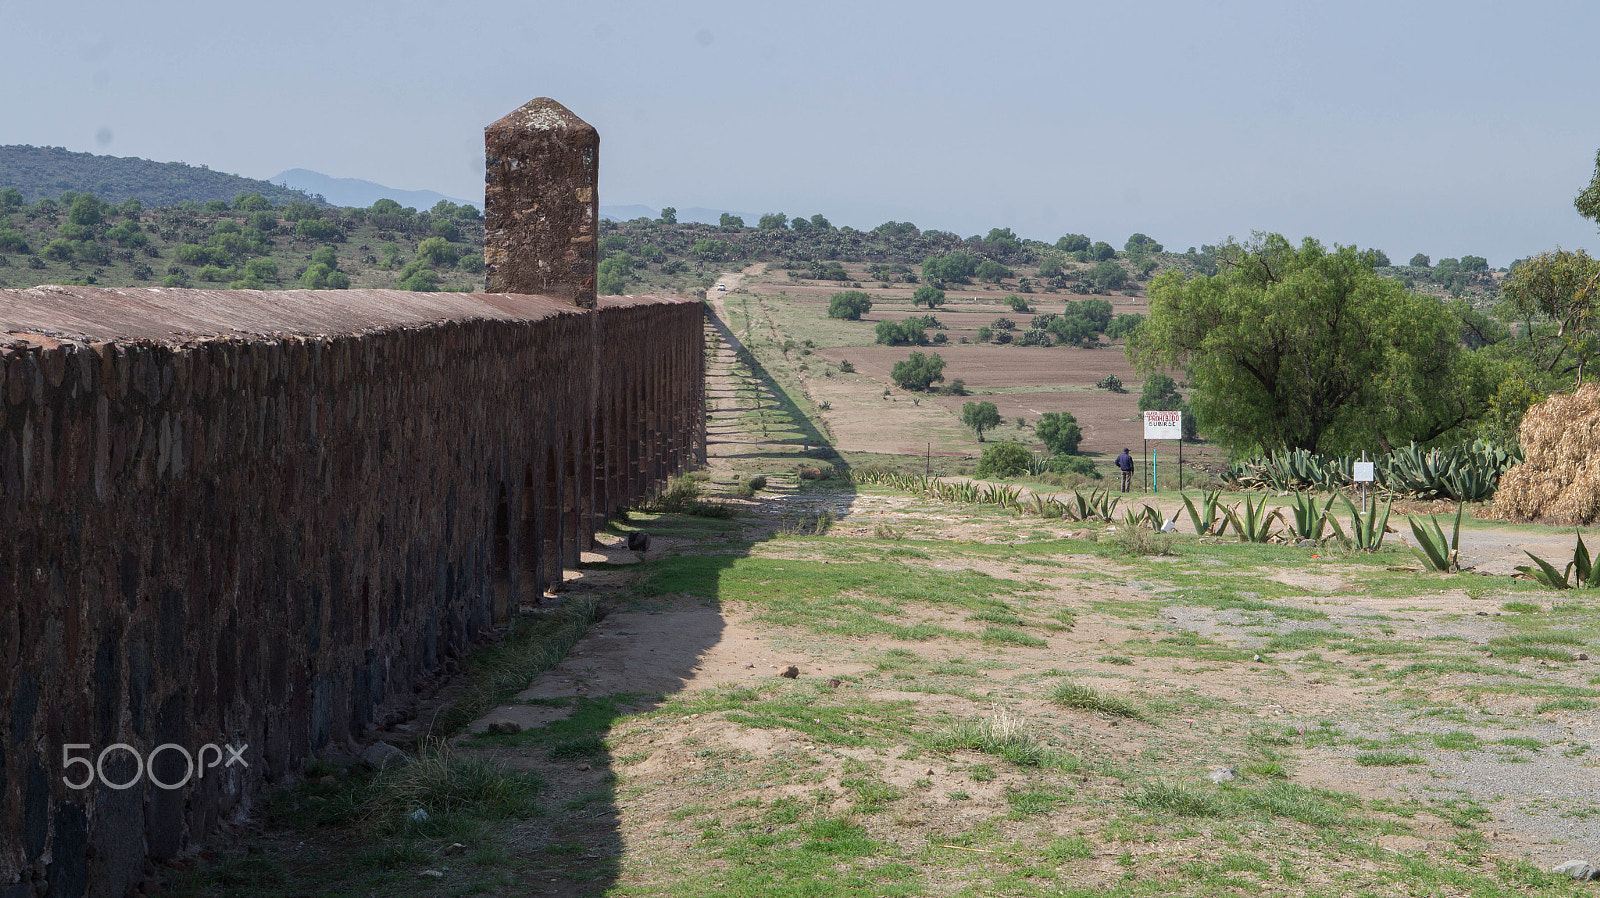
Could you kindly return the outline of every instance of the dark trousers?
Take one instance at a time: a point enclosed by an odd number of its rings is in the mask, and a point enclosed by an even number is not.
[[[1126,493],[1129,490],[1131,485],[1132,471],[1124,470],[1121,473],[1121,490]]]

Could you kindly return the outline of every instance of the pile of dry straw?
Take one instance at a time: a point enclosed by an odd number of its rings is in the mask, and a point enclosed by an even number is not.
[[[1518,435],[1527,460],[1503,474],[1494,497],[1495,511],[1513,520],[1540,520],[1565,525],[1590,524],[1600,517],[1600,384],[1591,383],[1571,393],[1555,394],[1528,409],[1521,423]]]

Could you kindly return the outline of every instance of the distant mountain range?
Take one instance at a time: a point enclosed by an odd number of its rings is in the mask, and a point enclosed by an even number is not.
[[[277,204],[313,199],[299,190],[179,162],[164,163],[133,157],[102,156],[54,147],[0,146],[0,188],[16,187],[28,202],[57,197],[65,191],[89,193],[114,204],[134,197],[150,207],[173,205],[183,202],[231,201],[241,194],[258,193]]]
[[[427,210],[443,199],[461,205],[471,205],[482,210],[484,198],[468,199],[450,196],[431,190],[408,190],[393,188],[363,179],[334,177],[310,170],[296,168],[287,170],[273,176],[272,181],[305,192],[320,195],[331,204],[350,207],[369,207],[379,199],[386,198],[419,210]]]
[[[287,169],[267,180],[253,179],[178,162],[163,163],[134,157],[101,156],[56,147],[0,146],[0,188],[17,187],[29,203],[69,191],[91,193],[113,204],[135,197],[151,208],[186,202],[231,201],[241,194],[258,193],[279,205],[295,200],[323,201],[336,206],[367,207],[385,197],[418,210],[427,210],[442,200],[483,209],[483,197],[469,198],[454,197],[431,190],[404,190],[357,178],[338,178],[302,168]],[[660,209],[634,203],[599,207],[601,217],[615,221],[660,217]],[[677,221],[717,224],[726,210],[690,207],[677,209]],[[760,216],[737,213],[752,227]]]

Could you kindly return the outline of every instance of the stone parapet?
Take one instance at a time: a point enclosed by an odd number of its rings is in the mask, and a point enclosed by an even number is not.
[[[704,451],[702,308],[700,302],[653,297],[602,298],[588,310],[557,296],[383,292],[42,289],[0,291],[0,787],[0,896],[48,881],[51,894],[120,895],[142,878],[146,858],[169,859],[199,842],[216,824],[247,811],[263,787],[295,775],[307,758],[331,744],[361,741],[381,706],[399,704],[523,602],[537,601],[615,507],[640,502]],[[184,762],[207,746],[245,746],[238,761],[191,774]]]

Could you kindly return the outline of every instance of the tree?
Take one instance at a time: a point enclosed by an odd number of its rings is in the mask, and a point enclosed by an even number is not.
[[[1590,184],[1578,194],[1574,201],[1574,206],[1583,217],[1593,220],[1600,224],[1600,151],[1597,151],[1596,158],[1595,172]]]
[[[925,354],[919,351],[913,351],[907,360],[897,362],[892,366],[890,374],[892,380],[903,389],[927,391],[933,384],[944,381],[943,370],[946,362],[936,353]]]
[[[600,262],[597,267],[596,276],[596,286],[598,294],[607,295],[620,295],[625,292],[628,280],[632,272],[634,261],[629,253],[617,253]]]
[[[1163,246],[1143,233],[1135,233],[1129,237],[1125,244],[1125,251],[1130,254],[1143,255],[1163,252]]]
[[[1146,378],[1138,404],[1140,413],[1153,410],[1176,411],[1182,412],[1182,440],[1193,441],[1198,438],[1198,428],[1196,418],[1178,390],[1178,383],[1171,377],[1163,373],[1153,373]]]
[[[719,222],[719,226],[724,229],[741,229],[745,226],[742,217],[725,212],[720,215]]]
[[[1018,443],[1008,441],[992,445],[984,451],[977,466],[976,475],[981,478],[991,478],[1006,479],[1018,477],[1028,473],[1033,460],[1032,453]]]
[[[435,267],[443,267],[454,266],[460,255],[458,250],[442,237],[430,237],[419,242],[416,252],[416,257]]]
[[[872,302],[870,297],[867,293],[860,291],[844,291],[833,294],[830,300],[828,314],[830,318],[850,320],[858,320],[872,308]]]
[[[1143,320],[1144,316],[1139,313],[1123,313],[1117,315],[1104,330],[1107,336],[1114,340],[1124,338],[1133,332]]]
[[[68,222],[81,227],[92,228],[100,224],[103,219],[102,205],[99,199],[91,194],[80,194],[73,200],[68,215]]]
[[[833,230],[831,222],[821,214],[817,213],[810,217],[810,223],[812,228],[823,232],[827,232]]]
[[[1421,253],[1417,253],[1410,259],[1409,264],[1412,267],[1422,268],[1426,269],[1431,267],[1431,260],[1428,255]]]
[[[1065,272],[1064,264],[1059,256],[1049,255],[1041,262],[1038,271],[1039,276],[1043,278],[1053,278],[1062,276]]]
[[[665,224],[677,224],[677,211],[674,206],[661,208],[659,222]]]
[[[996,427],[1001,423],[1001,417],[995,404],[989,401],[967,402],[963,404],[961,415],[962,423],[974,431],[978,438],[979,442],[984,442],[983,434],[984,430]]]
[[[1035,427],[1035,433],[1053,455],[1075,455],[1082,440],[1082,431],[1072,414],[1064,412],[1049,412],[1043,414]]]
[[[1075,252],[1088,250],[1091,245],[1089,238],[1081,234],[1067,234],[1057,240],[1056,248],[1064,252]]]
[[[1381,249],[1370,249],[1358,251],[1358,258],[1369,267],[1389,267],[1391,263],[1388,257]]]
[[[1179,392],[1177,382],[1169,375],[1157,372],[1147,376],[1138,404],[1139,412],[1158,410],[1179,410],[1182,406],[1182,397]]]
[[[1089,258],[1098,261],[1103,261],[1111,259],[1115,256],[1115,250],[1107,243],[1103,241],[1096,241],[1088,250]]]
[[[1004,265],[993,260],[986,259],[976,267],[974,274],[981,280],[993,283],[999,283],[1002,279],[1013,276],[1013,272]]]
[[[760,217],[758,224],[759,230],[780,230],[787,229],[788,218],[786,214],[782,213],[768,213]]]
[[[1109,291],[1121,289],[1126,286],[1128,278],[1127,271],[1116,261],[1106,260],[1098,263],[1089,271],[1085,280],[1097,291]]]
[[[1482,415],[1493,388],[1491,370],[1459,343],[1460,325],[1448,307],[1375,273],[1353,246],[1327,250],[1309,237],[1298,248],[1272,233],[1243,246],[1231,242],[1219,248],[1220,274],[1190,278],[1167,270],[1152,282],[1148,318],[1128,339],[1127,352],[1144,373],[1190,365],[1191,402],[1211,433],[1236,452],[1290,449],[1329,453],[1367,446],[1427,442]]]
[[[1536,363],[1546,372],[1576,371],[1580,384],[1587,365],[1600,355],[1595,318],[1600,305],[1600,261],[1591,259],[1583,249],[1576,252],[1557,250],[1536,255],[1522,262],[1502,285],[1503,310],[1507,316],[1523,319],[1527,325],[1526,343],[1534,350]]]
[[[929,342],[924,329],[924,320],[920,318],[909,318],[898,322],[892,321],[880,321],[875,328],[876,342],[886,345],[925,345]]]
[[[926,284],[918,287],[914,293],[912,299],[913,308],[925,304],[930,310],[946,301],[945,291]]]
[[[959,251],[928,257],[921,266],[923,280],[932,282],[963,283],[968,282],[977,269],[977,261],[969,254]]]
[[[270,208],[271,204],[265,197],[258,193],[251,192],[238,195],[233,201],[233,209],[237,211],[250,212],[265,210]]]

